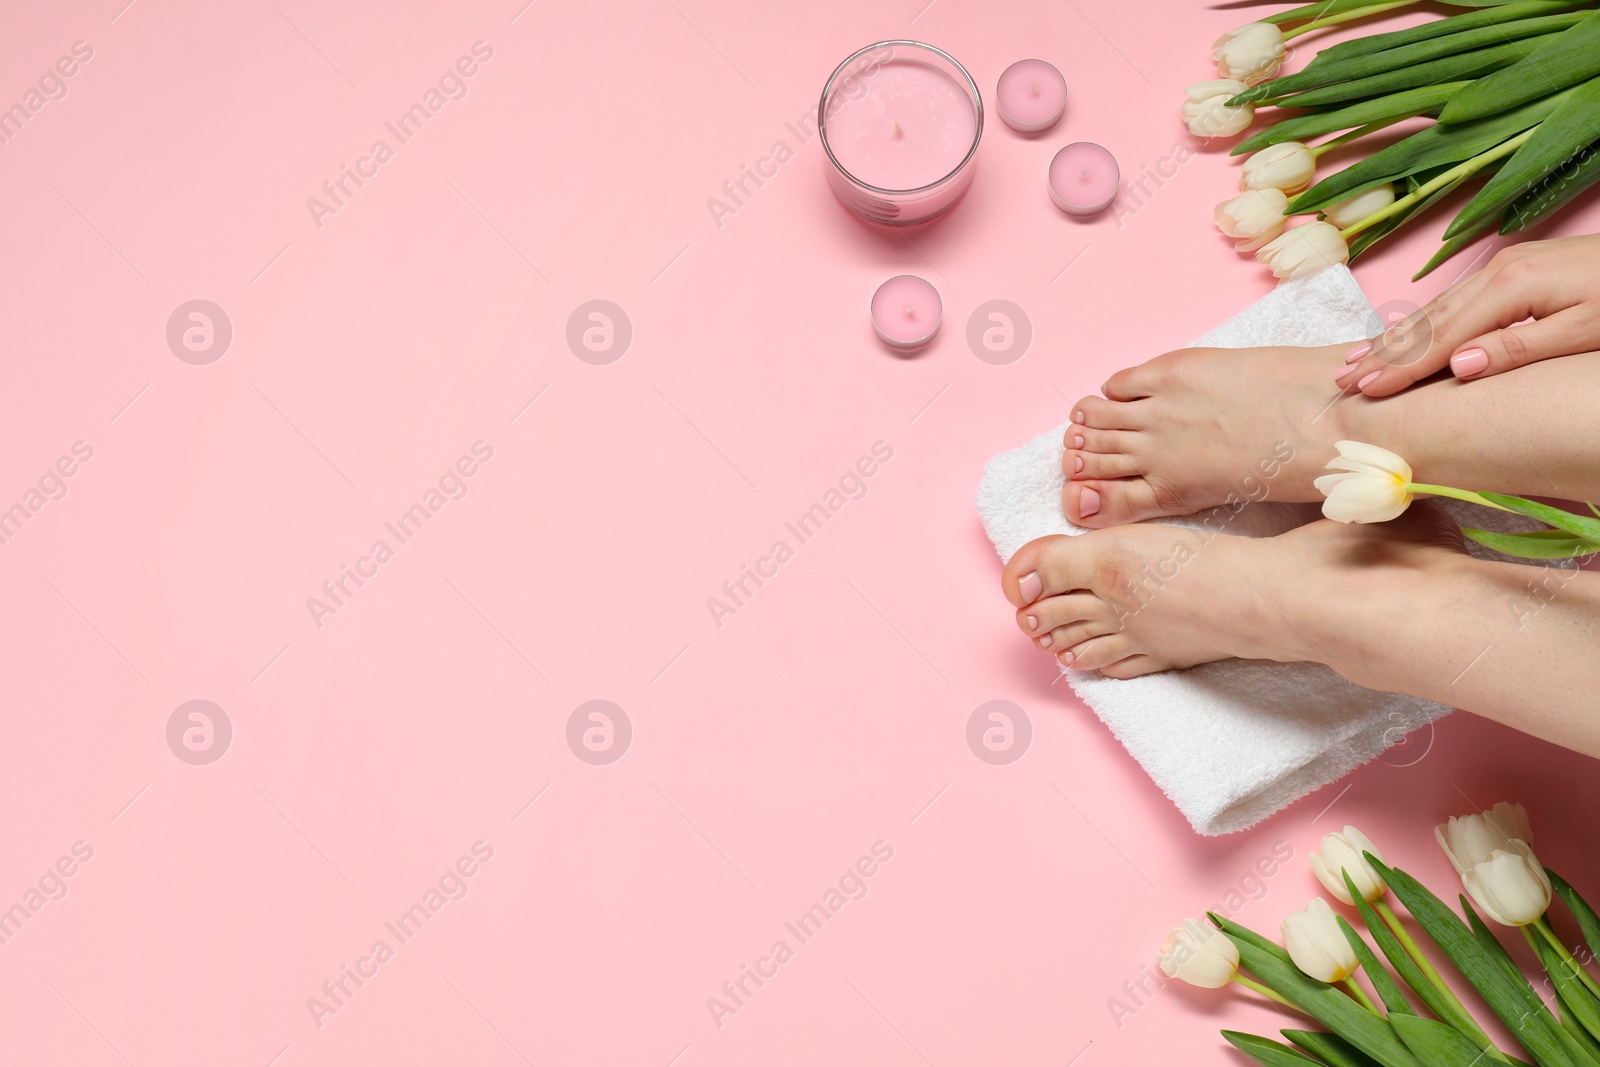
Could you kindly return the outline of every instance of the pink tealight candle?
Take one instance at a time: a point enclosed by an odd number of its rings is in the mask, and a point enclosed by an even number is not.
[[[1048,129],[1058,122],[1064,111],[1067,95],[1067,88],[1064,78],[1056,67],[1044,60],[1026,59],[1011,64],[1002,74],[997,82],[996,99],[1002,120],[1019,132],[1036,133]]]
[[[871,302],[871,315],[875,331],[884,344],[900,350],[913,350],[926,345],[938,330],[942,316],[942,300],[933,285],[918,276],[902,275],[888,279],[878,287]]]
[[[1103,210],[1117,197],[1120,181],[1120,172],[1114,157],[1102,146],[1088,142],[1076,142],[1061,149],[1052,160],[1048,173],[1051,198],[1061,210],[1074,215],[1093,215]]]

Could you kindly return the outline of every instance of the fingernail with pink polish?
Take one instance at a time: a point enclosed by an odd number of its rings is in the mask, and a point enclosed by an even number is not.
[[[1337,382],[1341,382],[1348,376],[1358,369],[1355,365],[1347,365],[1337,368],[1332,378]]]
[[[1372,352],[1372,343],[1363,343],[1349,351],[1345,357],[1345,363],[1353,363],[1363,358]]]
[[[1049,649],[1053,643],[1053,635],[1047,633],[1038,640],[1039,647],[1042,649]]]
[[[1101,506],[1101,497],[1098,491],[1086,487],[1080,494],[1079,502],[1080,518],[1087,518],[1097,514]]]
[[[1359,389],[1363,389],[1380,376],[1381,371],[1374,371],[1360,378],[1356,386]]]
[[[1042,594],[1042,582],[1036,572],[1030,572],[1019,580],[1019,591],[1025,603],[1032,603]]]
[[[1489,361],[1487,353],[1483,349],[1477,348],[1460,351],[1450,358],[1451,371],[1458,378],[1468,377],[1479,374],[1488,368]]]

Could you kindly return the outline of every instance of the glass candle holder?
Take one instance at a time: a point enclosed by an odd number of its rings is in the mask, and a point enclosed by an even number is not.
[[[985,114],[978,87],[960,63],[942,50],[921,42],[897,40],[874,43],[846,58],[826,81],[819,106],[818,127],[829,162],[828,177],[832,191],[845,206],[870,222],[893,226],[915,225],[937,219],[950,210],[970,187]]]

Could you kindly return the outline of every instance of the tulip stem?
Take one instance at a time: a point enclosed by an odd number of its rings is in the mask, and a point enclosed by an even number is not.
[[[1533,924],[1548,943],[1560,955],[1576,976],[1596,997],[1600,997],[1600,985],[1575,958],[1549,925],[1546,917],[1542,916]]]
[[[1347,241],[1359,233],[1384,220],[1409,208],[1449,185],[1464,179],[1516,150],[1540,128],[1536,125],[1490,150],[1470,158],[1430,180],[1412,192],[1341,231],[1342,235]]]
[[[1354,999],[1369,1011],[1376,1015],[1380,1013],[1369,997],[1351,977],[1344,980],[1342,984]]]
[[[1326,152],[1343,145],[1402,120],[1397,118],[1385,121],[1375,122],[1351,130],[1339,136],[1314,146],[1308,146],[1311,153],[1314,157],[1319,157]]]
[[[1448,487],[1421,483],[1406,483],[1405,491],[1411,493],[1420,493],[1429,495],[1447,497],[1488,507],[1498,510],[1510,512],[1512,509],[1496,504],[1475,492]]]
[[[1286,41],[1310,31],[1365,17],[1369,15],[1411,5],[1416,0],[1389,0],[1389,2],[1378,3],[1318,19],[1292,30],[1283,32],[1283,37]]]
[[[1302,1009],[1297,1005],[1272,989],[1241,974],[1236,974],[1234,981],[1272,1000],[1298,1011]]]
[[[1431,962],[1406,929],[1385,899],[1381,898],[1374,902],[1375,909],[1428,980],[1442,995],[1458,1009],[1463,1017],[1470,1020],[1471,1016],[1454,992],[1443,979]]]

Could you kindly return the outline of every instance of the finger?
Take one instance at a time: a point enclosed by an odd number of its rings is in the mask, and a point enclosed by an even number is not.
[[[1450,370],[1457,378],[1470,379],[1483,378],[1541,360],[1575,353],[1587,347],[1584,340],[1592,331],[1586,327],[1591,316],[1584,308],[1570,308],[1552,316],[1488,333],[1468,340],[1449,359]]]
[[[1347,367],[1337,380],[1342,386],[1353,387],[1373,397],[1388,396],[1440,371],[1447,365],[1450,355],[1470,337],[1526,318],[1525,313],[1501,321],[1502,296],[1489,297],[1492,274],[1488,268],[1456,284],[1373,340],[1370,352]]]

